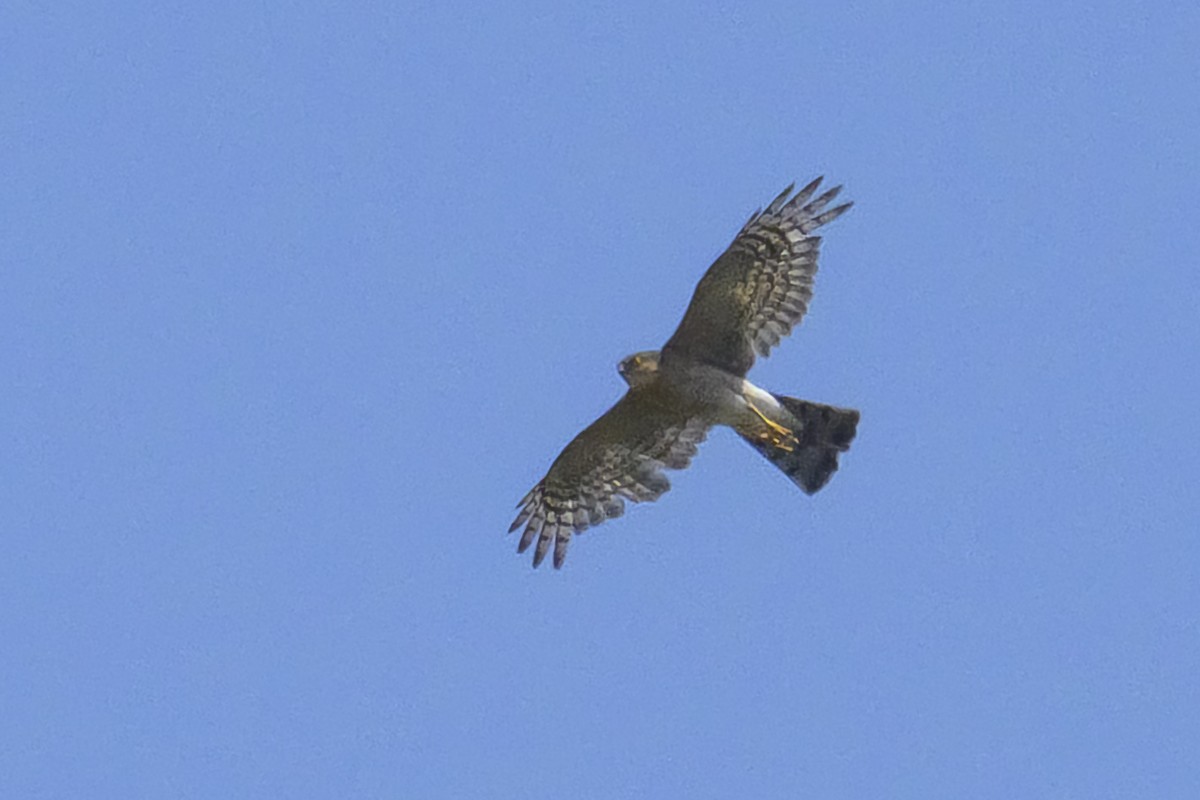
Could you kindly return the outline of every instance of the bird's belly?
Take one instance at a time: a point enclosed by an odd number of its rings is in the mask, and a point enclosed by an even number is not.
[[[750,408],[751,404],[771,416],[777,414],[780,406],[771,394],[755,386],[745,379],[711,366],[691,364],[687,369],[667,373],[668,380],[680,404],[711,423],[738,428],[750,421],[759,419]]]

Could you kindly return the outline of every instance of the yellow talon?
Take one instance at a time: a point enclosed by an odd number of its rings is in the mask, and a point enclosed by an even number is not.
[[[762,431],[757,434],[757,439],[764,443],[769,443],[773,446],[788,452],[794,452],[797,439],[794,432],[786,427],[775,422],[766,417],[753,403],[747,400],[747,406],[768,426],[768,430]]]
[[[794,439],[795,435],[793,431],[767,418],[753,403],[747,400],[747,404],[752,411],[770,428],[782,437],[786,437],[790,439]]]
[[[773,446],[788,452],[794,452],[794,446],[782,437],[775,435],[770,431],[762,431],[757,436],[758,441],[771,444]],[[792,437],[791,442],[796,441]]]

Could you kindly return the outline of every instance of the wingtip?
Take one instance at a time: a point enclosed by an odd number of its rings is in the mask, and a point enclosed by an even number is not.
[[[853,202],[847,202],[820,214],[813,220],[818,227],[826,224],[841,216],[853,206]]]
[[[814,207],[823,207],[837,197],[844,187],[840,184],[832,187],[823,193],[808,206]]]
[[[813,179],[795,194],[789,202],[789,207],[793,208],[804,205],[817,190],[824,179],[824,175],[820,175]]]
[[[539,518],[534,518],[526,527],[519,542],[517,549],[518,554],[523,553],[531,546],[541,527]]]

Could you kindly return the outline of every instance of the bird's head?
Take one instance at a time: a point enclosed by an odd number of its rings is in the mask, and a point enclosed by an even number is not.
[[[657,374],[659,367],[660,351],[643,351],[629,356],[622,360],[618,365],[618,371],[622,377],[632,388],[645,383]]]

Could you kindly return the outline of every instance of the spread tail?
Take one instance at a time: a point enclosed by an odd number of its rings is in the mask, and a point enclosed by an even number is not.
[[[859,411],[818,404],[783,396],[773,395],[785,412],[778,421],[793,431],[795,439],[785,438],[762,431],[738,430],[744,439],[782,471],[806,493],[813,494],[823,487],[838,468],[838,454],[847,450],[855,435],[860,416]]]

